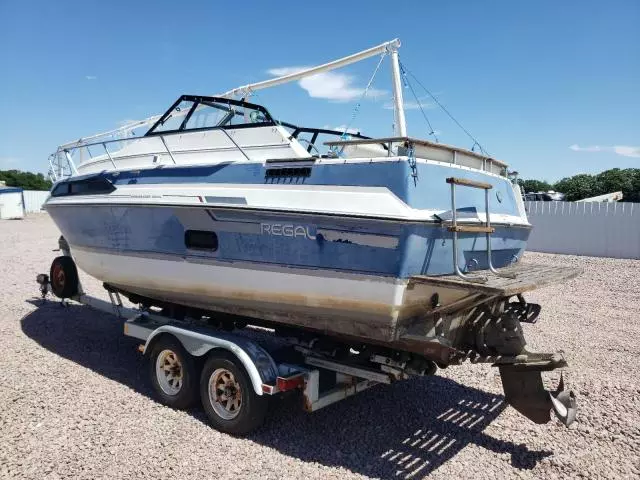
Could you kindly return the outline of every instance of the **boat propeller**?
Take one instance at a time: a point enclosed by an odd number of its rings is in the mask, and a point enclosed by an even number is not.
[[[573,391],[565,390],[564,381],[562,374],[557,389],[553,392],[549,392],[544,388],[540,369],[508,365],[499,367],[506,401],[514,408],[529,419],[539,424],[548,423],[551,419],[551,409],[557,417],[567,428],[575,420],[577,412],[577,401]]]
[[[553,407],[554,412],[559,420],[566,426],[569,426],[575,420],[577,412],[577,403],[575,395],[572,391],[568,391],[564,389],[564,380],[562,372],[560,378],[558,387],[554,393],[549,392],[549,397]]]

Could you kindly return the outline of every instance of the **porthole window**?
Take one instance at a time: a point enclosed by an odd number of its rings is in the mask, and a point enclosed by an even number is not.
[[[218,238],[216,233],[211,231],[187,230],[185,233],[185,244],[187,248],[211,251],[216,251],[218,248]]]

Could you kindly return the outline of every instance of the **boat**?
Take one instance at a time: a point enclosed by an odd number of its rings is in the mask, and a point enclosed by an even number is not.
[[[571,423],[575,404],[574,396],[545,396],[539,372],[567,366],[559,353],[542,354],[527,352],[520,323],[535,321],[540,307],[524,301],[523,292],[577,275],[577,270],[527,266],[520,263],[531,229],[518,186],[513,181],[507,164],[484,153],[408,136],[403,105],[403,70],[398,54],[400,43],[397,39],[341,59],[213,96],[181,95],[165,113],[118,130],[61,145],[48,161],[55,182],[45,207],[60,230],[77,267],[103,282],[108,291],[122,294],[146,308],[161,308],[175,317],[206,316],[227,326],[266,325],[293,337],[320,336],[362,349],[393,351],[424,369],[426,364],[444,366],[468,360],[490,362],[500,367],[508,401],[534,421],[548,421],[552,401],[564,401],[563,423]],[[249,101],[254,92],[342,67],[375,56],[391,61],[395,130],[392,136],[377,139],[341,130],[301,126],[274,118],[266,107]],[[53,263],[51,275],[54,292],[65,298],[78,293],[73,267]],[[523,378],[538,398],[522,395]],[[143,127],[146,131],[138,137],[130,133]]]

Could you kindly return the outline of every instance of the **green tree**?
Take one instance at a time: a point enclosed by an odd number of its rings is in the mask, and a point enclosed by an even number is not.
[[[556,183],[553,188],[558,191],[564,193],[567,201],[574,201],[595,196],[611,193],[618,191],[622,191],[623,195],[623,201],[632,202],[640,202],[640,169],[624,169],[614,168],[602,172],[596,175],[579,174],[572,177],[565,178]]]
[[[536,180],[534,179],[530,179],[526,180],[518,179],[518,184],[523,188],[525,193],[536,192],[544,192],[548,191],[552,189],[551,185],[545,181]]]
[[[596,176],[598,192],[597,195],[600,195],[610,193],[617,191],[630,191],[632,187],[633,175],[629,175],[629,172],[626,172],[618,168],[614,168],[600,173]]]
[[[50,180],[44,177],[44,175],[40,173],[24,172],[17,170],[10,170],[4,171],[0,170],[0,181],[4,181],[7,186],[18,187],[29,190],[48,190],[51,188],[52,184]]]
[[[623,190],[624,197],[623,201],[632,202],[636,202],[640,203],[640,169],[626,169],[622,171],[627,173],[631,178],[630,183],[630,187],[628,191]]]
[[[640,169],[622,169],[614,168],[603,172],[597,175],[597,179],[599,187],[600,195],[619,191],[623,191],[623,201],[636,202],[640,201]]]
[[[564,178],[554,185],[555,190],[565,194],[565,200],[570,201],[575,201],[594,196],[599,194],[597,178],[592,175],[586,174],[580,174],[572,177]]]

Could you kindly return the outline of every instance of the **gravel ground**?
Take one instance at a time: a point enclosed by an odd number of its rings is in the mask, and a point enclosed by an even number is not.
[[[274,402],[266,427],[243,440],[210,429],[201,410],[185,412],[170,409],[154,402],[145,365],[136,350],[137,342],[122,335],[122,322],[79,305],[64,309],[54,301],[38,306],[35,274],[48,270],[59,233],[45,213],[17,221],[0,221],[0,313],[0,477],[5,478],[278,478],[471,478],[628,478],[640,476],[640,313],[640,261],[527,253],[525,261],[581,266],[586,273],[569,283],[533,292],[527,298],[544,306],[539,323],[524,327],[532,348],[565,351],[571,367],[567,382],[577,392],[580,406],[578,420],[568,430],[556,422],[539,427],[504,405],[499,377],[489,366],[467,365],[440,371],[437,376],[381,387],[311,414],[303,413],[291,399]],[[82,277],[86,290],[95,294],[102,291],[97,281]]]

